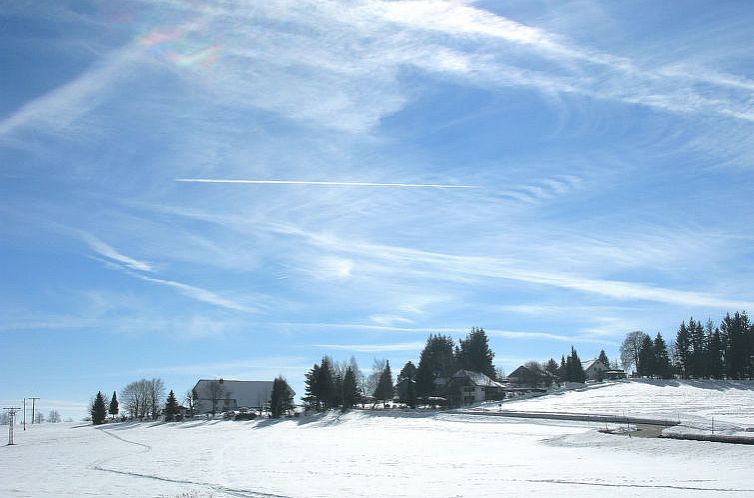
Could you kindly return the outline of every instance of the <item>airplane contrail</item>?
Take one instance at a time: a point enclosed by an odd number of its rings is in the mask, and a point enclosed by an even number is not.
[[[253,180],[231,179],[212,179],[190,178],[184,178],[182,179],[176,179],[177,182],[198,183],[248,184],[257,184],[261,185],[268,184],[295,185],[343,186],[368,187],[391,187],[414,188],[423,188],[464,189],[481,188],[481,186],[473,185],[424,184],[392,183],[352,182],[316,181],[280,180]]]

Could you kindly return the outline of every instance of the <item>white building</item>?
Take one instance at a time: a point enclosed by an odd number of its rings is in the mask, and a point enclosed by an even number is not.
[[[598,380],[600,381],[604,379],[604,373],[610,368],[605,365],[598,359],[592,359],[587,361],[583,361],[582,364],[583,369],[586,375],[586,380]]]
[[[195,412],[202,414],[204,413],[229,411],[244,408],[255,410],[262,410],[269,404],[273,385],[273,381],[247,381],[218,379],[216,380],[199,380],[193,389],[197,397]]]

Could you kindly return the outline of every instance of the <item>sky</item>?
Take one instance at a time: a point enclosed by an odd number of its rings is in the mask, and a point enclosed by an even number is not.
[[[636,329],[673,339],[679,324],[690,317],[718,322],[726,312],[753,310],[754,132],[754,6],[751,2],[557,1],[190,1],[0,1],[0,347],[4,377],[0,389],[2,406],[19,406],[24,397],[40,396],[39,409],[79,418],[98,389],[110,393],[137,379],[159,377],[180,396],[201,378],[264,380],[283,374],[300,395],[305,372],[326,353],[341,361],[354,357],[367,374],[375,359],[388,359],[396,373],[407,360],[415,361],[430,332],[462,337],[474,326],[486,329],[497,365],[508,373],[527,360],[559,359],[573,345],[584,360],[604,350],[613,359],[625,334]]]

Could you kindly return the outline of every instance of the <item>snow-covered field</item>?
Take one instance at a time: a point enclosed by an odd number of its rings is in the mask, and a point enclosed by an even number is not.
[[[93,496],[174,497],[183,495],[200,497],[263,496],[306,497],[381,496],[590,496],[754,496],[753,446],[615,436],[597,432],[598,425],[581,422],[516,419],[446,413],[356,412],[345,415],[332,414],[277,421],[237,422],[217,420],[176,423],[109,424],[100,428],[59,424],[38,425],[16,435],[16,447],[0,446],[0,497],[70,497]],[[557,400],[568,401],[568,412],[580,409],[567,394],[520,402],[524,404],[540,403],[549,410],[559,410]],[[586,392],[594,396],[615,391],[615,398],[625,398],[622,384]],[[689,409],[694,414],[714,409],[721,395],[716,395],[705,409],[700,402]],[[656,398],[640,404],[649,407],[666,402]]]
[[[501,405],[504,410],[536,412],[563,412],[619,415],[676,421],[687,427],[695,427],[711,430],[713,420],[717,429],[742,430],[754,426],[754,381],[721,381],[707,380],[703,381],[661,380],[634,380],[600,384],[593,384],[581,389],[568,391],[528,399],[507,401]],[[496,402],[479,407],[486,410],[495,411],[501,408]]]

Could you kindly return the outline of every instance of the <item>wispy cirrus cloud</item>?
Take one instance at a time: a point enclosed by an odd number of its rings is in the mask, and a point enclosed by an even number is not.
[[[105,262],[115,269],[122,270],[133,277],[144,281],[157,284],[177,290],[182,294],[195,300],[230,310],[252,313],[258,309],[240,303],[203,288],[172,280],[148,275],[154,272],[153,265],[130,257],[122,253],[93,235],[85,232],[77,231],[81,239],[88,244],[91,249],[101,256],[106,258]]]
[[[374,129],[382,119],[403,109],[411,100],[412,89],[399,78],[404,68],[414,68],[462,80],[468,84],[492,87],[519,86],[550,94],[576,94],[650,107],[674,113],[703,114],[754,122],[749,103],[752,82],[747,78],[696,65],[692,75],[681,62],[663,66],[575,44],[564,34],[557,34],[463,3],[438,0],[395,2],[373,0],[358,3],[327,2],[314,5],[304,1],[294,8],[285,3],[269,2],[252,7],[218,2],[162,6],[174,14],[195,18],[182,24],[160,27],[152,38],[141,37],[108,55],[78,77],[28,103],[0,123],[0,136],[31,124],[62,132],[108,97],[139,63],[162,67],[194,85],[202,86],[212,95],[236,106],[265,109],[297,121],[359,133]],[[211,63],[180,62],[189,56],[164,57],[189,41],[194,45],[213,48]],[[534,55],[546,63],[535,70],[521,63],[522,55]],[[694,81],[728,90],[715,95],[694,85]],[[273,29],[284,21],[291,31]],[[500,50],[500,45],[515,47],[515,51]]]
[[[108,260],[119,264],[134,270],[149,272],[153,272],[153,266],[149,263],[137,260],[121,253],[100,239],[88,233],[80,232],[81,239],[88,244],[91,249]]]
[[[411,342],[390,343],[376,344],[316,344],[311,346],[327,350],[348,351],[363,353],[394,352],[410,351],[414,352],[419,351],[424,347],[425,341],[415,341]]]
[[[221,296],[214,292],[199,287],[171,280],[152,277],[140,274],[133,274],[136,278],[168,287],[177,290],[186,296],[199,301],[231,310],[252,313],[258,311],[256,308],[242,304],[230,299]]]

